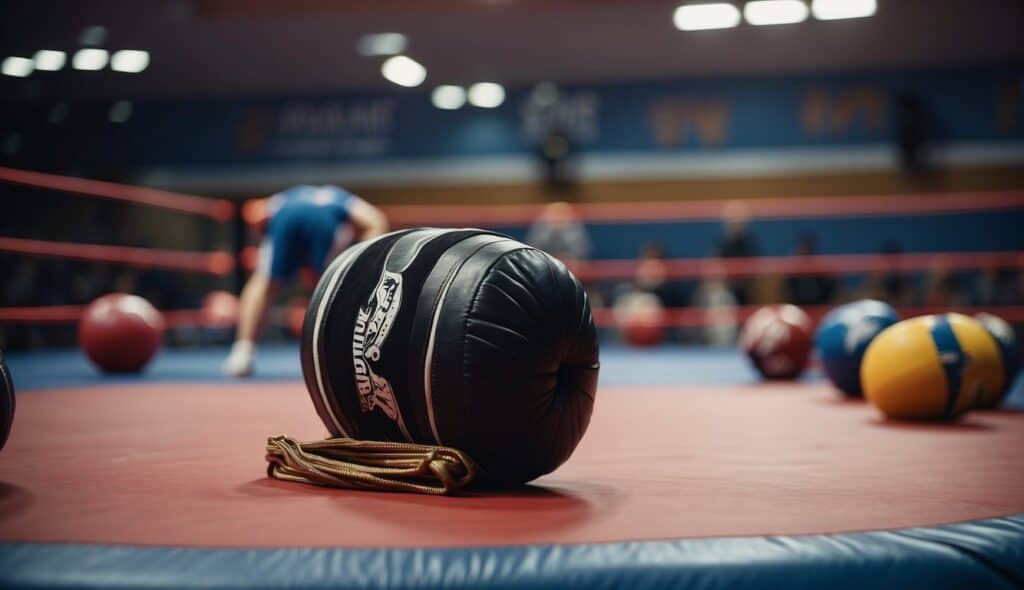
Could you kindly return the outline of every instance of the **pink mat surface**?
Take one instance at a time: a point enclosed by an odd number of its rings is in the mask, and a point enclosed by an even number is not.
[[[954,425],[907,425],[884,422],[866,404],[842,401],[823,385],[782,385],[718,388],[652,389],[601,388],[591,427],[575,455],[558,471],[518,490],[450,498],[327,489],[266,479],[263,452],[266,436],[281,433],[308,439],[325,435],[301,383],[118,386],[34,392],[20,396],[12,438],[0,454],[0,540],[200,546],[328,546],[361,547],[456,546],[588,542],[716,536],[813,534],[938,524],[1024,512],[1024,414],[1016,412],[975,413]]]

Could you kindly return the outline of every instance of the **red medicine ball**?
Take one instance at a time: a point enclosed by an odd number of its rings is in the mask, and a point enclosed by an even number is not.
[[[142,297],[120,293],[114,293],[99,298],[88,306],[79,323],[79,343],[86,356],[102,371],[110,373],[138,372],[143,369],[159,349],[162,343],[164,320],[162,314]]]
[[[632,346],[645,347],[658,345],[664,338],[665,311],[658,298],[653,294],[641,292],[627,294],[621,297],[614,307],[614,318],[620,329],[623,339]]]
[[[745,323],[740,338],[740,345],[760,374],[767,379],[794,379],[800,375],[807,366],[812,346],[812,323],[808,315],[798,307],[788,304],[762,307],[753,314]]]

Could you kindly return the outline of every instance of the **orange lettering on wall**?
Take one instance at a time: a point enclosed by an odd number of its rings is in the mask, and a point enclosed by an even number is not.
[[[731,113],[729,103],[719,100],[703,102],[685,98],[673,98],[656,102],[650,109],[649,118],[656,141],[660,147],[669,148],[683,144],[692,134],[700,145],[719,145],[725,142],[728,136],[728,127]]]
[[[828,134],[839,137],[849,134],[860,124],[873,133],[880,133],[885,130],[887,124],[888,98],[886,92],[876,87],[862,86],[833,95],[825,89],[812,89],[805,92],[801,111],[803,127],[806,134],[815,137],[821,137]]]

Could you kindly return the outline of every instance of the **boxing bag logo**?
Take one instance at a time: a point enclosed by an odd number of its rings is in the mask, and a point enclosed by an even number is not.
[[[361,409],[364,413],[380,408],[389,418],[398,422],[404,431],[405,429],[400,417],[393,389],[389,381],[375,372],[373,366],[381,361],[382,350],[401,305],[402,291],[402,278],[400,274],[384,270],[367,303],[358,310],[353,337],[353,360],[355,371],[355,378]]]

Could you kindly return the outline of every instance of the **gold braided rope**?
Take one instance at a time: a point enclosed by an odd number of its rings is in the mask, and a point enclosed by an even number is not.
[[[478,470],[476,464],[462,452],[448,447],[401,443],[356,440],[347,438],[336,438],[310,442],[301,442],[284,435],[269,437],[267,444],[268,475],[279,480],[337,487],[383,491],[410,492],[434,495],[450,495],[469,485],[475,479]]]

